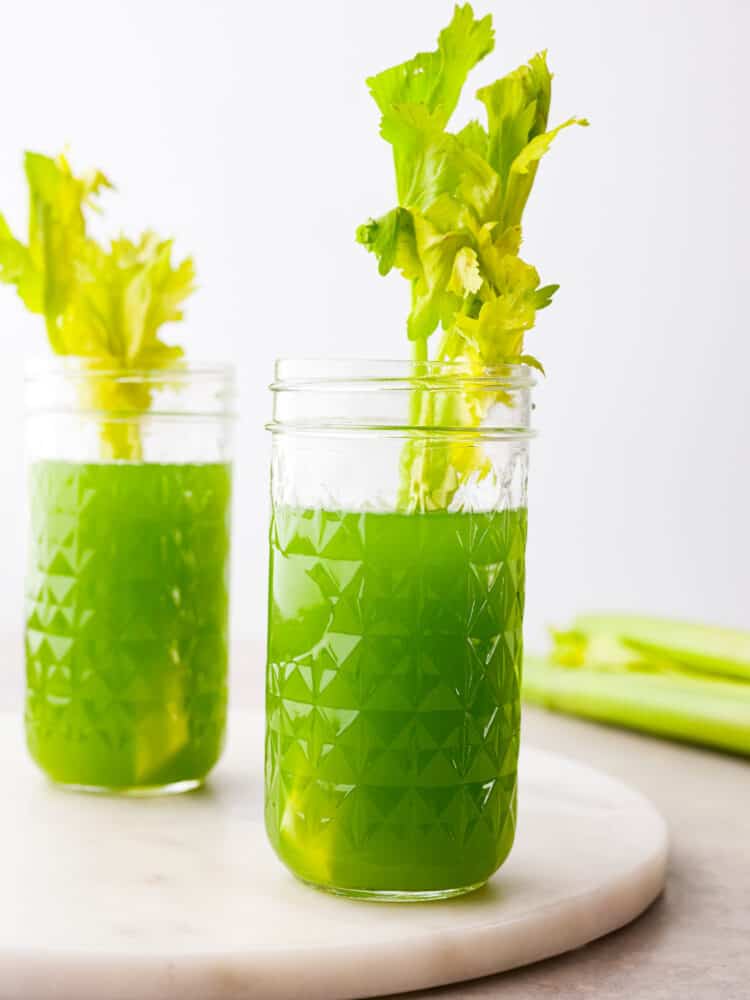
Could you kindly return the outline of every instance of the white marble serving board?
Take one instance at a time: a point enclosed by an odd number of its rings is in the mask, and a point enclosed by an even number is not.
[[[201,792],[167,799],[123,799],[72,794],[51,787],[25,757],[20,719],[0,714],[0,769],[5,814],[0,829],[0,1000],[336,1000],[405,991],[490,974],[575,948],[632,920],[658,895],[664,884],[667,847],[665,824],[650,804],[623,784],[564,758],[527,748],[521,753],[519,830],[512,856],[484,890],[455,901],[425,904],[354,903],[300,885],[277,861],[266,841],[262,823],[262,719],[258,713],[233,716],[228,750],[209,786]]]

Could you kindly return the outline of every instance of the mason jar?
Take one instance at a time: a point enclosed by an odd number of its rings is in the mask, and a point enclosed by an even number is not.
[[[26,380],[29,529],[25,635],[27,744],[34,761],[51,780],[76,789],[144,794],[187,790],[200,784],[220,757],[226,728],[231,473],[234,376],[230,366],[187,366],[155,371],[106,370],[78,359],[30,367]]]
[[[467,893],[483,885],[509,854],[515,831],[527,516],[526,503],[532,372],[522,365],[473,372],[458,364],[387,361],[284,361],[277,362],[273,393],[270,550],[265,765],[265,819],[270,840],[280,858],[301,880],[343,895],[391,900],[436,899]]]

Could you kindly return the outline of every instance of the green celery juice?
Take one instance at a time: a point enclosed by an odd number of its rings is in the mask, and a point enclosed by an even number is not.
[[[222,747],[227,699],[227,641],[230,469],[228,464],[86,463],[39,461],[30,468],[31,542],[27,592],[26,635],[27,698],[26,719],[28,746],[37,764],[52,780],[74,786],[119,790],[176,787],[199,783],[217,761]]]
[[[283,861],[304,880],[350,894],[446,894],[482,884],[499,867],[511,849],[515,829],[526,520],[525,508],[483,513],[354,513],[280,506],[274,512],[271,529],[270,606],[267,691],[266,824],[272,844]]]

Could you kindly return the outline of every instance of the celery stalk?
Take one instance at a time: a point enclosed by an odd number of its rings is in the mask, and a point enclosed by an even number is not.
[[[0,214],[0,283],[13,285],[26,308],[44,318],[49,344],[56,354],[84,358],[93,370],[118,374],[145,370],[170,368],[181,362],[182,348],[167,344],[161,339],[161,326],[182,319],[182,302],[194,290],[195,272],[191,258],[172,265],[172,242],[147,231],[136,242],[121,236],[102,245],[88,232],[88,214],[98,210],[98,195],[112,185],[99,170],[76,178],[65,156],[54,158],[27,152],[24,163],[30,199],[27,243],[15,237],[4,217]],[[100,432],[102,456],[108,458],[136,461],[142,459],[142,443],[137,418],[149,410],[152,390],[144,383],[122,382],[104,375],[82,386],[82,404],[102,413]],[[127,416],[127,421],[116,420],[116,415]]]
[[[447,130],[469,72],[494,48],[491,16],[477,20],[469,4],[456,6],[452,20],[439,35],[437,47],[367,79],[370,92],[381,113],[381,134],[393,150],[398,206],[357,229],[357,240],[376,255],[381,276],[396,268],[411,283],[411,305],[406,332],[413,345],[415,372],[429,358],[428,340],[440,325],[444,334],[429,373],[449,380],[454,374],[479,375],[498,366],[525,363],[541,368],[537,360],[524,352],[524,336],[534,325],[537,312],[550,304],[556,285],[542,285],[537,270],[519,257],[522,214],[541,159],[561,130],[587,121],[571,118],[554,128],[547,129],[552,79],[544,53],[478,92],[487,124],[472,120],[457,132]],[[444,392],[415,385],[411,406],[412,425],[424,428],[466,428],[465,440],[418,434],[407,443],[402,456],[399,505],[406,510],[447,509],[463,482],[488,472],[488,464],[473,435],[492,406],[503,398],[484,391],[461,390],[460,383]]]
[[[736,678],[750,682],[750,633],[707,625],[642,617],[633,615],[589,614],[576,617],[572,630],[591,640],[607,637],[615,639],[628,649],[646,659],[666,659],[703,673]]]
[[[675,671],[669,672],[609,669],[606,664],[582,667],[563,666],[541,657],[527,656],[524,661],[523,694],[524,701],[559,711],[686,742],[704,745],[744,755],[750,755],[750,684]]]

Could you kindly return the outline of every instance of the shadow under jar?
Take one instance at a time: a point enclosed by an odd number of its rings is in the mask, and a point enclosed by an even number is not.
[[[155,371],[107,371],[73,360],[30,369],[27,379],[27,441],[30,530],[26,592],[26,731],[29,750],[36,763],[53,781],[82,790],[144,794],[187,790],[200,784],[221,755],[226,721],[233,374],[229,367],[187,367]]]
[[[456,364],[334,361],[278,361],[274,393],[267,688],[265,824],[272,844],[283,862],[302,880],[348,896],[392,900],[420,900],[453,896],[478,888],[499,868],[511,849],[515,830],[525,565],[527,461],[532,374],[524,365],[470,374]]]

